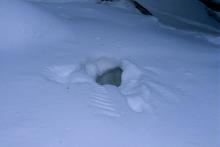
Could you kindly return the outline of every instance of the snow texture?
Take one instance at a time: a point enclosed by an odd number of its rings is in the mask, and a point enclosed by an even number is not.
[[[211,31],[205,27],[199,27],[202,32],[195,32],[195,22],[201,24],[199,21],[188,21],[187,29],[180,30],[170,19],[165,19],[175,27],[164,25],[154,17],[146,17],[134,11],[105,4],[100,4],[92,0],[73,0],[69,1],[41,0],[0,0],[0,142],[0,147],[147,147],[220,147],[219,136],[219,106],[219,72],[220,56],[219,35],[217,31]],[[121,87],[117,87],[110,85],[98,85],[95,81],[96,76],[115,66],[120,66],[123,70]],[[209,19],[205,20],[208,16],[204,16],[201,21],[205,21],[205,25],[216,29]],[[180,20],[184,17],[178,13],[174,17]],[[197,2],[193,1],[192,7]],[[187,2],[187,7],[191,4]],[[150,1],[156,3],[160,1]]]
[[[152,109],[149,103],[150,103],[154,100],[149,98],[153,97],[150,95],[150,91],[147,87],[147,83],[143,83],[142,80],[145,78],[142,71],[134,64],[127,60],[120,60],[112,58],[106,57],[101,57],[101,58],[85,61],[87,62],[76,65],[72,65],[56,66],[48,67],[44,74],[46,78],[52,81],[59,83],[67,84],[76,83],[88,83],[95,84],[95,80],[97,76],[102,74],[106,71],[110,69],[112,69],[116,67],[121,67],[123,71],[122,76],[122,83],[119,89],[121,93],[127,100],[128,105],[133,111],[138,112],[142,112],[146,110],[149,111],[153,111],[150,109]]]
[[[202,3],[201,3],[197,0],[169,0],[165,1],[157,0],[136,0],[153,13],[154,17],[155,16],[164,24],[172,26],[172,27],[187,30],[192,30],[192,26],[193,27],[193,31],[201,32],[201,31],[215,34],[219,34],[220,26],[218,22],[217,22],[208,15],[206,10]]]

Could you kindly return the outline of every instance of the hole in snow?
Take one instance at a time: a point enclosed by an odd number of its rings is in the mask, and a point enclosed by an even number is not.
[[[121,84],[121,78],[123,70],[122,71],[121,67],[114,67],[116,68],[108,69],[107,71],[100,75],[97,75],[96,80],[97,83],[101,85],[107,85],[105,84],[112,85],[119,87]]]
[[[150,105],[154,103],[155,98],[151,91],[156,91],[161,88],[152,82],[146,83],[149,81],[141,69],[137,65],[132,62],[128,60],[111,58],[109,57],[101,57],[94,59],[89,59],[79,64],[75,65],[52,66],[47,68],[44,73],[49,80],[54,81],[60,83],[72,84],[73,83],[89,83],[94,84],[94,82],[101,85],[110,84],[119,87],[118,89],[123,97],[127,98],[127,104],[133,111],[137,112],[152,111],[152,105]],[[152,86],[153,90],[150,90]],[[154,90],[154,86],[156,89]]]

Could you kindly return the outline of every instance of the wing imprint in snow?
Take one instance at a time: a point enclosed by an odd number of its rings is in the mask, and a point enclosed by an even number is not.
[[[106,87],[96,86],[93,92],[92,91],[92,96],[90,98],[88,102],[89,106],[91,106],[94,110],[95,108],[95,114],[100,115],[102,115],[110,117],[120,117],[120,116],[119,112],[118,112],[110,98],[108,91],[104,88]]]

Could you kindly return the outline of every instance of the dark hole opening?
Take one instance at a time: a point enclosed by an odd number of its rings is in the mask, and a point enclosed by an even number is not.
[[[102,74],[97,76],[96,78],[96,82],[101,85],[113,85],[119,87],[121,84],[121,78],[123,71],[121,68],[122,67],[115,67],[115,68],[107,70],[107,71]]]

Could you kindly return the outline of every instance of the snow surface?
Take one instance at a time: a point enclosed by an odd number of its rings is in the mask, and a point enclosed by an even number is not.
[[[207,14],[206,7],[198,0],[147,0],[136,0],[145,7],[164,24],[171,25],[172,27],[179,28],[187,30],[195,31],[199,31],[210,32],[214,34],[217,33],[219,34],[220,26],[218,22],[217,22],[213,19]]]
[[[219,38],[211,34],[186,32],[175,29],[162,25],[153,17],[143,16],[133,11],[100,4],[93,1],[82,1],[60,2],[48,1],[28,2],[16,0],[0,0],[0,65],[1,69],[0,76],[0,147],[121,147],[220,147],[219,136],[219,93],[219,63]],[[110,85],[100,86],[95,81],[96,75],[119,65],[123,70],[122,83],[119,88]]]

